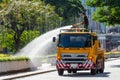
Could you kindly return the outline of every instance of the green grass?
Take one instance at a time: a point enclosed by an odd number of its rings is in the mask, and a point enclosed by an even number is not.
[[[104,54],[120,54],[120,52],[107,52]]]
[[[111,54],[120,54],[120,52],[111,52]]]
[[[112,52],[107,52],[104,54],[110,54]]]

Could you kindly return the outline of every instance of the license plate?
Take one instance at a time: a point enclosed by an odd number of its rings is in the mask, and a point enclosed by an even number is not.
[[[71,67],[76,68],[77,66],[77,64],[71,64]]]

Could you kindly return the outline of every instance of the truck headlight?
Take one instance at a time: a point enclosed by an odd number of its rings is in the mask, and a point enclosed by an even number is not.
[[[58,55],[57,58],[57,60],[60,60],[61,59]]]
[[[93,57],[91,56],[87,58],[90,60],[92,60]]]

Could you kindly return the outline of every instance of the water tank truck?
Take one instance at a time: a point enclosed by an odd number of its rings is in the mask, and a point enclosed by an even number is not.
[[[53,37],[53,42],[57,42],[57,49],[56,62],[56,66],[58,74],[59,75],[63,75],[65,70],[69,73],[77,73],[77,71],[82,70],[90,70],[91,75],[95,75],[97,73],[103,73],[104,71],[104,60],[105,62],[104,55],[104,49],[103,51],[100,47],[99,39],[98,41],[97,34],[94,32],[89,32],[87,29],[83,28],[75,28],[73,27],[69,29],[61,29],[59,34],[58,37],[58,41],[56,37]]]

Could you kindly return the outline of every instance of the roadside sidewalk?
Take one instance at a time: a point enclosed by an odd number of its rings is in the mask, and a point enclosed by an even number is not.
[[[56,71],[56,70],[55,66],[48,66],[46,67],[39,67],[35,70],[31,70],[31,71],[24,72],[13,74],[11,74],[0,76],[0,80],[10,80],[22,77],[30,76],[33,75],[45,73],[49,72]]]

